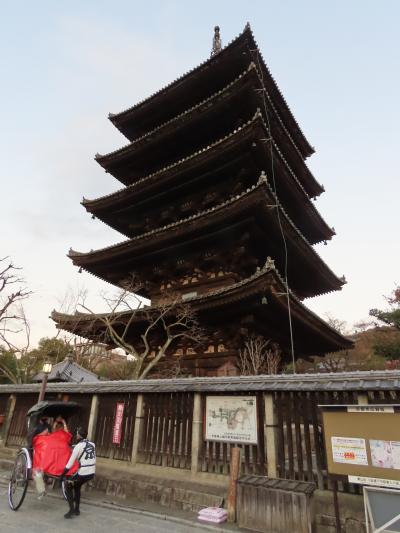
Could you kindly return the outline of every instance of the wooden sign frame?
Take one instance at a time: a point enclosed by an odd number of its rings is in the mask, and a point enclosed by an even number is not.
[[[327,470],[330,475],[354,483],[400,488],[400,405],[320,405],[322,412],[324,438],[327,462]]]
[[[206,441],[225,442],[237,444],[245,444],[258,445],[258,401],[257,396],[239,395],[207,395],[205,403],[204,420],[204,438]]]

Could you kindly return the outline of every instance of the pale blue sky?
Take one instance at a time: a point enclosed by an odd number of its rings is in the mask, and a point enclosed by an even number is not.
[[[32,318],[33,341],[56,330],[48,317],[69,286],[85,285],[95,294],[105,285],[87,274],[79,275],[65,255],[70,246],[82,252],[121,240],[120,236],[97,220],[93,221],[79,204],[82,197],[94,198],[121,187],[92,160],[96,152],[105,153],[127,142],[108,122],[106,114],[127,108],[209,57],[214,24],[219,24],[224,45],[234,38],[249,20],[268,66],[302,128],[317,152],[307,162],[326,190],[316,203],[326,221],[336,229],[337,235],[327,246],[319,246],[317,250],[338,275],[346,274],[348,285],[341,291],[305,302],[321,315],[328,313],[352,323],[368,316],[369,308],[385,305],[381,295],[390,293],[396,281],[400,283],[399,209],[400,189],[399,181],[400,3],[396,0],[375,1],[363,0],[313,1],[309,0],[192,2],[186,1],[16,1],[1,1],[0,59],[1,75],[0,93],[2,110],[0,134],[1,176],[0,202],[1,256],[9,255],[24,268],[28,282],[35,292],[27,309]]]

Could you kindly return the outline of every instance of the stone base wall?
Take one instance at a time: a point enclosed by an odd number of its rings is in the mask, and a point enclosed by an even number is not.
[[[123,501],[125,505],[141,503],[148,504],[154,504],[162,506],[196,513],[204,507],[217,506],[223,506],[226,496],[226,490],[222,487],[216,487],[199,483],[194,480],[187,480],[167,479],[139,474],[133,471],[122,477],[120,472],[114,472],[110,471],[104,472],[100,470],[91,484],[93,486],[88,490],[95,490],[103,493],[110,499]]]
[[[358,495],[344,494],[339,493],[339,510],[342,533],[366,533],[363,497]],[[314,494],[314,504],[316,524],[316,533],[336,533],[336,522],[333,503],[333,493],[329,491],[323,491],[317,490]]]
[[[122,475],[120,471],[107,470],[100,469],[95,479],[92,490],[103,492],[107,497],[116,501],[123,501],[125,505],[134,504],[138,502],[155,504],[165,507],[195,512],[204,507],[213,506],[226,506],[227,487],[217,486],[211,482],[207,484],[197,481],[195,477],[186,480],[157,477],[140,473],[135,473],[134,469]],[[366,533],[363,500],[362,496],[339,493],[339,504],[342,533]],[[333,492],[316,490],[313,497],[313,504],[315,520],[315,533],[336,533],[336,523],[333,502]]]

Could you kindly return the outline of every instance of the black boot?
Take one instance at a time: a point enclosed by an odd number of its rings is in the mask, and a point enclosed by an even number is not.
[[[75,513],[73,509],[70,509],[64,516],[64,518],[69,519],[74,517],[75,515]]]
[[[78,516],[80,515],[80,511],[79,507],[75,507],[74,513],[77,517]]]

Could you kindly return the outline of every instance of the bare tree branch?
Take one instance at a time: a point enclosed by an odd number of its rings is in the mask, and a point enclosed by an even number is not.
[[[247,338],[242,349],[239,352],[239,360],[238,364],[240,373],[243,375],[277,374],[278,372],[281,361],[281,351],[278,345],[260,336],[252,336]]]
[[[185,342],[191,347],[198,344],[204,340],[204,333],[200,327],[193,311],[189,305],[181,301],[180,296],[172,293],[167,295],[163,302],[153,307],[143,307],[143,301],[134,293],[142,286],[134,276],[124,284],[124,289],[114,296],[101,295],[109,312],[103,313],[96,313],[86,302],[86,294],[80,298],[75,314],[76,322],[74,333],[80,335],[84,335],[93,340],[104,342],[123,349],[125,353],[133,359],[129,364],[130,372],[129,378],[144,379],[165,359],[172,368],[176,363],[176,358],[172,354],[175,346],[179,343]]]

